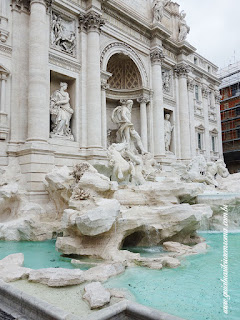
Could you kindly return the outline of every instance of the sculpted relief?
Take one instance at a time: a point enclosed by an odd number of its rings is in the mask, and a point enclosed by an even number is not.
[[[63,19],[60,14],[53,13],[52,17],[51,26],[51,45],[52,47],[74,56],[75,56],[76,46],[75,22],[73,21],[68,21]]]
[[[72,115],[74,112],[70,105],[70,98],[68,92],[66,92],[68,86],[66,82],[61,82],[60,85],[60,89],[54,91],[50,98],[50,103],[51,125],[51,130],[50,137],[53,138],[62,138],[71,140],[75,140],[72,134],[70,126],[70,122]]]
[[[167,0],[154,0],[152,5],[153,19],[153,23],[161,22],[164,14],[164,7],[168,5],[171,1]]]
[[[172,81],[171,71],[169,70],[163,70],[162,73],[163,89],[164,93],[169,93],[167,94],[171,93],[172,89],[172,85],[171,81]]]

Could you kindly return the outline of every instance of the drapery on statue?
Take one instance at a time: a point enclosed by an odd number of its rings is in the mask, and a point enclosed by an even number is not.
[[[164,133],[165,147],[165,151],[170,152],[170,147],[172,136],[172,131],[174,127],[171,123],[170,120],[170,114],[165,114],[164,127]]]
[[[179,29],[179,35],[178,39],[179,41],[183,41],[186,39],[188,32],[189,34],[190,28],[187,24],[185,19],[186,15],[187,14],[183,11],[182,10],[180,14]]]
[[[164,7],[172,1],[166,0],[154,0],[152,5],[153,17],[153,22],[161,22],[163,17],[164,11]]]
[[[70,105],[70,98],[68,92],[66,92],[68,85],[67,83],[61,81],[60,85],[60,89],[53,92],[53,93],[50,98],[50,110],[52,126],[51,127],[52,130],[50,136],[53,137],[63,137],[70,139],[70,140],[74,140],[72,133],[71,134],[70,122],[72,115],[74,112]]]
[[[113,110],[112,117],[112,121],[117,124],[119,125],[118,131],[117,133],[120,139],[121,144],[122,143],[126,143],[127,144],[127,148],[133,153],[138,153],[136,149],[135,144],[136,143],[140,150],[143,155],[147,152],[144,149],[140,136],[134,128],[134,126],[131,121],[131,114],[132,110],[133,102],[132,100],[127,100],[127,102],[117,107]]]

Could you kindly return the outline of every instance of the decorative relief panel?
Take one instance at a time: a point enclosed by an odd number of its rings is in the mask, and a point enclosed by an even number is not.
[[[171,89],[173,89],[172,82],[172,74],[171,70],[168,70],[163,68],[162,71],[162,77],[163,87],[163,91],[165,94],[169,94],[171,95],[173,90]]]
[[[76,55],[76,22],[68,17],[66,17],[62,14],[53,11],[51,17],[51,48],[58,50],[71,55],[75,57]]]

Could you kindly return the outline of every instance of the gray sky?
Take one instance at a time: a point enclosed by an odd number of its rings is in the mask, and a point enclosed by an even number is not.
[[[184,10],[187,13],[186,20],[191,29],[187,39],[193,46],[197,48],[197,52],[221,68],[225,67],[231,63],[234,63],[234,50],[235,52],[235,62],[240,61],[240,37],[239,33],[240,27],[240,0],[178,0],[176,1],[180,6],[180,10]]]

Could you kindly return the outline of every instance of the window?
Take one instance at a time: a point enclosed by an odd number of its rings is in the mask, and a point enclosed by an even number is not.
[[[213,92],[209,91],[209,105],[212,106],[212,93]]]
[[[195,98],[198,102],[199,100],[199,86],[197,85],[195,85]]]
[[[210,74],[211,70],[210,66],[208,66],[208,67],[208,71]]]
[[[240,106],[236,108],[236,116],[239,116],[240,114]]]
[[[225,110],[229,108],[229,103],[224,103],[224,110]]]
[[[237,138],[240,138],[240,128],[237,128]]]
[[[215,143],[216,141],[214,140],[216,140],[215,136],[212,136],[212,151],[215,152],[216,151],[216,147]]]
[[[202,134],[200,133],[197,134],[198,140],[198,149],[202,150]]]
[[[194,57],[194,64],[197,65],[197,59],[198,58]]]

